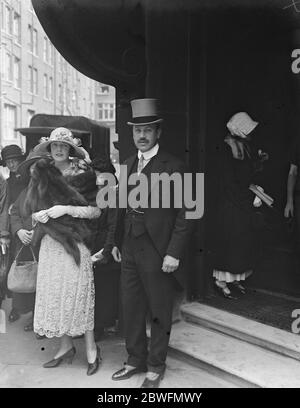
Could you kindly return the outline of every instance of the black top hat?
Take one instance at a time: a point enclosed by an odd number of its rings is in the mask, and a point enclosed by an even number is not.
[[[146,98],[142,99],[136,99],[131,101],[132,113],[132,121],[126,123],[132,125],[143,125],[159,123],[164,120],[160,117],[158,111],[158,100],[151,98]]]
[[[6,162],[7,160],[17,158],[24,159],[24,155],[21,148],[17,145],[13,144],[4,147],[1,152],[1,158],[0,165],[5,166],[6,166]]]

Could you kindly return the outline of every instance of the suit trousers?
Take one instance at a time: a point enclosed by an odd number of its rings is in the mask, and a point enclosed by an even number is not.
[[[129,233],[124,239],[122,250],[121,282],[124,329],[128,359],[127,363],[135,367],[146,368],[150,371],[160,373],[165,370],[165,364],[172,323],[172,312],[176,289],[176,282],[172,274],[161,271],[163,260],[154,245],[149,235],[146,231],[145,233],[137,237]],[[147,346],[146,325],[146,321],[148,314],[150,318],[151,334],[149,348],[149,352]]]

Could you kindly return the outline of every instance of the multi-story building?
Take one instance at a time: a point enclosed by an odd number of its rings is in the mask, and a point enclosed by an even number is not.
[[[64,60],[49,40],[35,14],[30,0],[0,0],[0,72],[0,148],[8,144],[15,143],[23,146],[24,138],[13,129],[17,127],[26,127],[34,114],[38,113],[87,116],[92,119],[98,119],[95,115],[96,82],[84,76]],[[114,120],[114,115],[108,119]]]
[[[95,117],[97,121],[99,121],[106,126],[110,128],[111,152],[113,161],[118,160],[118,152],[115,147],[114,142],[117,142],[118,136],[115,131],[115,112],[116,108],[115,103],[115,88],[111,86],[101,83],[97,83],[95,89]]]

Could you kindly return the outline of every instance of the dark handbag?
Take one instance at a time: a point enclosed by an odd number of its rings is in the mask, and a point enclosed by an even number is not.
[[[10,268],[8,275],[7,286],[10,291],[17,293],[34,293],[36,290],[37,270],[38,264],[31,246],[29,246],[33,257],[33,261],[18,261],[19,256],[24,247],[24,244],[17,254],[15,259]]]

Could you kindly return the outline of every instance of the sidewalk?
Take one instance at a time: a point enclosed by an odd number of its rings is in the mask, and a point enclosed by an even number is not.
[[[54,369],[46,369],[42,368],[43,363],[52,359],[57,348],[58,340],[54,339],[37,340],[33,332],[24,332],[23,327],[29,315],[24,315],[17,321],[13,323],[6,323],[6,334],[0,334],[0,388],[27,388],[31,387],[64,388],[139,388],[144,378],[144,374],[133,376],[130,380],[116,382],[111,380],[112,373],[119,369],[126,360],[126,354],[124,339],[115,337],[108,338],[99,343],[102,353],[103,362],[96,374],[88,377],[86,373],[87,365],[84,349],[84,339],[78,339],[74,340],[77,353],[72,365],[64,364]],[[161,388],[167,387],[174,388],[227,388],[233,386],[226,381],[211,375],[204,371],[169,357],[167,361],[167,370]],[[7,312],[10,310],[10,300],[6,300],[1,307]]]

